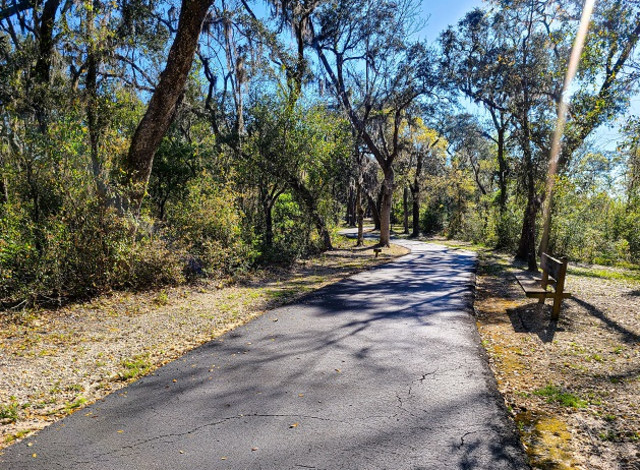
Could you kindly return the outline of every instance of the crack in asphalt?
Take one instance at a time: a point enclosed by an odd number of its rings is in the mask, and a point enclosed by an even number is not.
[[[474,431],[469,431],[463,434],[460,439],[460,444],[456,447],[459,449],[461,449],[464,445],[465,444],[464,440],[466,436],[479,432],[476,430],[472,430]]]
[[[219,425],[232,420],[259,417],[271,417],[294,418],[312,419],[324,421],[330,421],[345,424],[343,421],[335,420],[329,418],[325,418],[317,416],[294,414],[263,414],[255,413],[221,418],[216,421],[200,425],[187,431],[174,433],[168,433],[155,436],[120,447],[119,449],[104,453],[96,454],[91,462],[77,462],[80,463],[88,463],[95,462],[95,459],[109,456],[138,448],[152,442],[164,439],[184,436],[192,434],[202,429]]]
[[[429,376],[435,375],[439,370],[439,368],[436,368],[436,369],[430,372],[428,372],[424,374],[418,379],[421,383]]]

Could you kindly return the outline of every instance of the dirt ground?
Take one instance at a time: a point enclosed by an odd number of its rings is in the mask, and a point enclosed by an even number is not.
[[[128,383],[200,345],[262,314],[267,310],[292,301],[311,291],[373,266],[407,253],[407,249],[394,245],[375,258],[373,251],[373,241],[367,241],[365,247],[354,248],[354,241],[339,237],[335,242],[337,248],[318,257],[298,263],[290,269],[261,270],[240,282],[231,284],[211,281],[145,293],[117,293],[57,310],[28,311],[10,314],[0,312],[0,449],[123,387]]]
[[[534,299],[527,299],[513,276],[524,269],[513,264],[509,257],[484,250],[480,254],[475,305],[477,324],[501,393],[519,429],[533,469],[640,470],[640,283],[637,271],[627,271],[597,266],[575,266],[570,263],[565,289],[573,294],[573,298],[564,301],[557,324],[551,321],[551,299],[543,307]]]

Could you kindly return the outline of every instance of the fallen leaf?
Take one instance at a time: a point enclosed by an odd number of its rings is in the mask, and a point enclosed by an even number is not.
[[[297,422],[292,424],[288,427],[290,428],[294,428],[298,427],[299,423],[298,424]]]
[[[184,454],[184,451],[182,450],[179,451],[180,454]]]
[[[341,369],[336,368],[335,370],[337,373],[341,373]]]
[[[304,394],[300,393],[299,392],[298,397],[304,397]]]
[[[221,460],[227,460],[227,458],[228,457],[225,456],[221,457]]]
[[[118,430],[117,433],[124,433],[124,431],[122,430]]]
[[[33,453],[32,456],[33,458],[37,458],[37,454],[35,453]]]
[[[26,445],[29,447],[33,446],[33,444],[34,443],[30,442]]]
[[[177,383],[177,380],[175,379],[172,380],[173,383]]]
[[[256,447],[254,447],[250,450],[254,452],[258,450],[258,448]]]

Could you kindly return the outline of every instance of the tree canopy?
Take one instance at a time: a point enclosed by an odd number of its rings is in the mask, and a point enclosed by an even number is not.
[[[583,6],[573,0],[493,0],[471,10],[429,44],[420,33],[430,29],[416,0],[302,0],[261,2],[245,0],[182,0],[179,4],[155,0],[5,1],[0,5],[0,302],[7,308],[26,302],[59,302],[107,290],[182,282],[195,276],[231,276],[263,263],[285,263],[332,247],[332,236],[341,224],[359,226],[359,243],[367,216],[380,231],[380,245],[389,245],[394,223],[414,237],[434,233],[483,243],[510,252],[536,270],[543,204],[549,204],[553,218],[549,251],[579,260],[615,264],[640,264],[638,118],[630,116],[629,104],[638,91],[638,39],[640,35],[640,3],[630,0],[597,1],[572,88],[563,96],[564,81]],[[569,103],[554,197],[548,196],[546,183],[552,139],[562,101]],[[606,125],[620,127],[617,145],[601,141],[601,131]]]

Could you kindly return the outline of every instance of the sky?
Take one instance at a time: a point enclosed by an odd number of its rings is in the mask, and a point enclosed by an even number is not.
[[[422,0],[420,16],[419,20],[426,24],[418,34],[418,38],[423,38],[430,42],[435,42],[441,33],[450,25],[454,25],[468,12],[476,7],[488,7],[487,1],[482,0]],[[633,96],[631,100],[631,107],[629,111],[615,122],[602,126],[594,132],[592,139],[601,150],[615,150],[620,137],[619,127],[627,120],[630,115],[640,115],[640,96]],[[267,11],[267,6],[258,1],[256,12],[262,13]],[[474,104],[468,103],[470,112],[478,111]]]
[[[435,41],[441,32],[445,30],[450,25],[456,24],[466,13],[475,7],[482,7],[484,3],[480,0],[450,0],[446,1],[438,0],[423,0],[421,19],[428,21],[423,31],[424,37],[430,41]]]

